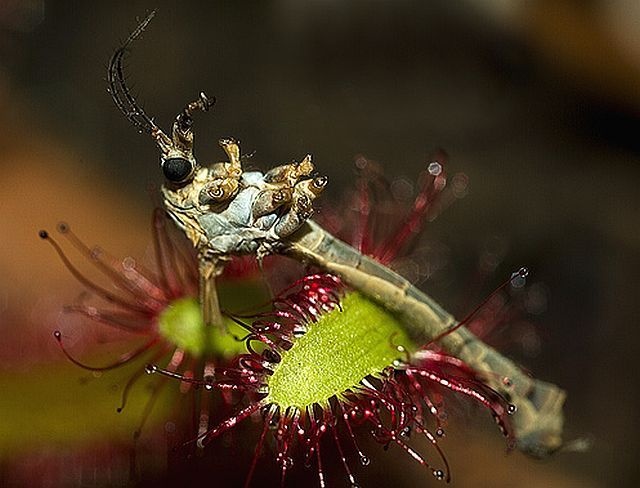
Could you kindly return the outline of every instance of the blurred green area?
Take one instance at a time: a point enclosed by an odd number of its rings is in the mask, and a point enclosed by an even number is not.
[[[34,364],[25,371],[0,372],[0,418],[10,419],[0,438],[0,454],[13,454],[52,445],[64,446],[88,444],[97,439],[120,443],[133,440],[132,436],[142,420],[142,414],[156,386],[161,385],[162,394],[155,402],[145,431],[163,430],[163,421],[172,417],[180,382],[156,375],[143,375],[128,392],[126,408],[120,413],[115,410],[121,403],[123,389],[129,379],[142,369],[157,349],[152,348],[142,357],[109,371],[95,372],[84,370],[64,359],[54,363]],[[243,280],[235,280],[219,283],[219,298],[224,310],[248,310],[267,302],[268,296],[264,283],[249,276]],[[122,335],[115,344],[93,345],[82,355],[90,359],[81,362],[98,367],[116,362],[122,353],[135,350],[148,339]],[[210,331],[211,348],[208,352],[216,357],[227,358],[247,351],[241,338],[246,335],[246,330],[230,320],[225,325],[229,333],[220,339],[214,331]],[[192,359],[200,359],[203,352],[186,350]],[[165,364],[173,351],[170,351],[157,361],[161,367]],[[179,334],[178,329],[186,326],[175,320],[173,334]],[[190,324],[186,324],[188,334],[196,334]],[[186,319],[191,318],[192,312],[190,307]],[[74,332],[76,336],[82,334],[82,330]],[[64,358],[60,350],[59,357]]]
[[[97,376],[67,362],[34,367],[27,373],[0,374],[0,415],[5,421],[0,438],[0,455],[15,457],[29,456],[29,452],[45,448],[63,449],[71,447],[78,449],[89,447],[95,442],[133,443],[133,433],[138,429],[145,405],[150,395],[150,384],[157,383],[158,378],[143,378],[132,390],[125,409],[119,414],[115,409],[120,405],[121,391],[124,384],[145,363],[137,362]],[[142,433],[151,433],[158,429],[162,430],[175,402],[176,389],[167,385]],[[114,361],[113,355],[93,354],[91,360],[97,364]]]

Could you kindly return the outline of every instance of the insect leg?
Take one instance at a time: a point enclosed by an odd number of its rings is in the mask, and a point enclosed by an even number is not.
[[[190,160],[193,156],[193,141],[194,137],[193,130],[193,114],[197,111],[207,112],[215,103],[215,97],[209,99],[204,92],[201,92],[197,100],[188,103],[184,109],[176,116],[172,130],[173,148],[179,152],[187,155]]]
[[[213,325],[221,328],[223,324],[222,312],[221,314],[215,279],[222,271],[223,265],[218,258],[205,255],[199,257],[199,280],[200,300],[203,317],[205,325]]]
[[[323,176],[319,176],[314,178],[301,181],[296,184],[293,190],[292,202],[288,212],[280,218],[274,229],[276,234],[280,237],[286,237],[292,234],[302,226],[313,214],[313,202],[324,189],[327,183],[327,178]]]

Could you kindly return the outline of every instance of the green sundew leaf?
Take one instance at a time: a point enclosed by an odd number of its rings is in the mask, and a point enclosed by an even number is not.
[[[201,357],[205,353],[214,357],[230,358],[236,355],[246,353],[245,343],[238,338],[245,336],[247,331],[230,319],[224,316],[224,327],[206,327],[203,320],[199,303],[197,299],[192,297],[185,297],[173,301],[158,317],[158,325],[160,334],[169,342],[176,345],[195,357]],[[251,304],[258,304],[264,302],[267,296],[263,286],[250,283],[225,284],[219,288],[221,305],[233,309],[247,308]]]
[[[169,342],[200,358],[206,347],[206,334],[199,303],[195,298],[188,297],[175,300],[158,316],[158,325],[160,334]]]
[[[351,292],[342,299],[342,310],[336,309],[322,317],[310,326],[306,334],[297,340],[291,349],[282,354],[282,359],[269,380],[269,392],[267,400],[276,404],[282,408],[295,407],[302,410],[315,403],[325,405],[330,398],[358,385],[366,376],[379,374],[397,359],[404,359],[404,354],[397,349],[400,345],[410,352],[415,348],[403,330],[403,325],[383,308],[355,292]]]
[[[246,335],[246,331],[234,322],[225,317],[223,327],[207,327],[204,323],[199,302],[194,298],[188,297],[175,300],[159,315],[158,320],[159,332],[166,340],[196,357],[201,357],[205,353],[210,354],[214,357],[229,357],[246,352],[245,344],[237,338]]]

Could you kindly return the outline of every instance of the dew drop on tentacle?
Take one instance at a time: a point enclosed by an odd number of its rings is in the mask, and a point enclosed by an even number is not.
[[[523,288],[526,284],[526,279],[529,274],[529,269],[525,267],[521,267],[520,269],[512,274],[510,282],[513,288]]]
[[[157,366],[153,364],[147,364],[144,369],[146,374],[153,374],[157,372]]]
[[[360,462],[362,466],[368,466],[370,463],[371,462],[369,457],[362,455],[360,457]]]
[[[430,175],[435,176],[439,176],[442,172],[442,164],[436,161],[434,161],[429,164],[427,169]]]
[[[435,478],[440,481],[445,479],[445,474],[443,470],[438,469],[434,469],[433,471],[432,469],[432,473]]]

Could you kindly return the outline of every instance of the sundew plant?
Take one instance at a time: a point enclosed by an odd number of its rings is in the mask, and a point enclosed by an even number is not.
[[[54,337],[69,360],[83,369],[97,373],[107,372],[135,362],[152,362],[163,365],[167,370],[192,377],[197,374],[206,377],[215,367],[224,365],[237,355],[247,351],[235,333],[244,335],[244,331],[228,318],[223,333],[217,328],[204,328],[198,298],[197,262],[191,249],[167,229],[167,218],[161,210],[155,209],[151,229],[155,266],[150,269],[131,256],[121,259],[113,256],[99,246],[88,247],[74,232],[68,224],[60,223],[57,227],[58,232],[77,253],[75,259],[50,232],[43,230],[38,235],[52,246],[67,269],[86,289],[75,301],[64,308],[64,314],[81,316],[87,325],[97,325],[118,331],[133,342],[140,343],[108,364],[89,364],[78,358],[65,346],[65,330],[54,330]],[[243,303],[263,301],[266,297],[263,287],[257,279],[256,268],[239,259],[227,270],[221,286],[227,308]],[[162,379],[155,383],[134,435],[137,439],[167,380]],[[117,411],[123,411],[132,390],[144,375],[144,368],[140,367],[129,378],[122,389]],[[209,402],[202,400],[198,417],[208,418]],[[182,393],[189,393],[189,386],[182,387]],[[229,402],[230,398],[223,396],[218,401]],[[207,430],[208,425],[205,421],[199,428]],[[98,271],[95,278],[90,272],[91,268]]]
[[[258,428],[253,460],[247,460],[247,486],[251,483],[263,452],[270,453],[279,466],[282,485],[295,464],[314,465],[320,487],[327,484],[325,465],[328,442],[350,485],[357,486],[354,456],[365,466],[370,459],[359,447],[358,436],[368,435],[384,446],[396,445],[438,480],[450,481],[452,472],[441,446],[447,427],[446,400],[453,395],[481,406],[493,416],[509,447],[539,457],[550,455],[562,446],[564,392],[554,385],[536,380],[467,329],[469,323],[477,318],[484,301],[459,320],[393,269],[394,261],[408,251],[426,221],[432,220],[452,201],[466,191],[466,177],[457,174],[449,186],[442,156],[429,160],[419,181],[417,196],[407,208],[393,207],[381,232],[375,217],[384,201],[374,195],[384,193],[384,178],[372,178],[371,166],[363,165],[354,203],[356,219],[352,226],[331,226],[340,220],[340,211],[314,222],[314,205],[329,181],[318,173],[310,155],[263,171],[245,167],[238,141],[231,138],[219,140],[228,160],[204,167],[194,155],[194,115],[211,110],[216,100],[202,93],[177,115],[170,131],[166,134],[132,97],[124,71],[124,58],[154,16],[152,12],[116,51],[108,66],[109,91],[117,107],[140,132],[148,134],[158,146],[164,182],[161,190],[165,213],[191,244],[186,252],[176,248],[163,230],[164,216],[156,214],[154,224],[158,274],[148,273],[130,260],[118,262],[86,247],[65,225],[59,230],[110,280],[119,293],[95,284],[78,271],[57,242],[43,232],[74,276],[109,306],[103,309],[81,303],[70,307],[70,311],[135,334],[145,334],[148,341],[113,364],[100,367],[83,364],[64,347],[61,333],[55,334],[68,358],[87,369],[106,370],[145,355],[147,363],[124,387],[122,403],[142,372],[158,374],[162,383],[175,378],[183,390],[193,389],[222,399],[221,421],[210,425],[208,413],[202,412],[197,430],[185,446],[201,448],[243,422]],[[220,284],[231,263],[246,258],[263,268],[267,256],[283,256],[300,265],[306,272],[273,297],[268,310],[230,311],[220,299]],[[499,291],[522,286],[529,272],[523,267],[507,277]],[[288,273],[286,266],[274,268],[274,274]]]
[[[56,240],[43,231],[40,236],[51,243],[67,267],[101,304],[78,302],[67,307],[66,311],[146,339],[143,345],[127,353],[112,364],[101,366],[83,364],[64,348],[62,333],[54,333],[65,354],[75,363],[88,370],[105,371],[139,359],[139,368],[122,390],[121,410],[131,389],[144,373],[161,373],[141,420],[143,424],[168,377],[179,380],[182,393],[213,395],[216,401],[204,402],[198,417],[203,420],[188,434],[185,446],[177,451],[184,455],[195,447],[202,448],[250,416],[259,419],[254,457],[247,459],[247,486],[252,480],[261,455],[268,453],[280,467],[282,480],[296,464],[315,465],[320,486],[326,485],[323,463],[339,461],[351,486],[357,486],[356,467],[369,465],[370,457],[359,447],[358,438],[367,434],[384,446],[396,445],[438,480],[451,480],[451,469],[441,445],[446,435],[448,418],[446,400],[454,395],[481,406],[494,417],[509,450],[517,444],[511,420],[517,407],[491,387],[482,373],[439,348],[436,340],[418,345],[394,315],[330,274],[311,274],[295,281],[272,300],[271,310],[249,316],[225,310],[225,330],[205,325],[198,301],[196,256],[171,238],[163,212],[156,210],[153,217],[152,234],[157,268],[149,271],[131,258],[115,259],[99,247],[89,248],[63,223],[57,231],[110,281],[108,288],[97,285],[78,270]],[[408,208],[377,190],[388,186],[375,163],[360,158],[357,188],[342,230],[343,237],[370,255],[391,265],[419,234],[425,221],[433,219],[452,199],[465,193],[466,177],[455,174],[453,188],[448,188],[442,162],[432,161],[421,177],[417,197]],[[236,293],[245,296],[255,285],[255,271],[241,263],[231,269]],[[380,211],[398,223],[382,233],[376,222]],[[527,271],[521,269],[504,286],[521,286]],[[221,416],[215,409],[235,412],[215,425],[207,420]],[[461,324],[477,319],[474,310]],[[328,212],[327,219],[334,220],[336,214]]]
[[[452,396],[465,398],[487,410],[495,420],[510,450],[517,444],[511,420],[517,408],[490,386],[482,374],[440,348],[436,340],[420,345],[411,339],[400,321],[385,308],[348,287],[336,276],[329,274],[310,274],[298,280],[273,300],[272,310],[253,317],[233,315],[234,320],[247,331],[246,341],[248,352],[235,359],[233,366],[218,370],[214,378],[196,379],[150,364],[146,370],[210,391],[230,391],[243,393],[236,412],[192,441],[202,448],[249,417],[259,418],[261,426],[253,457],[248,465],[246,485],[250,484],[263,451],[268,451],[280,467],[282,483],[295,464],[315,465],[320,487],[327,483],[322,462],[340,462],[350,486],[357,486],[355,465],[368,466],[371,458],[360,449],[357,437],[367,434],[384,446],[395,445],[426,469],[437,480],[450,481],[451,468],[440,445],[446,434],[447,418],[446,399]],[[351,217],[354,225],[345,230],[345,237],[373,249],[370,254],[392,264],[418,234],[428,214],[433,219],[455,194],[445,191],[445,176],[440,162],[431,161],[421,178],[421,186],[413,204],[407,208],[389,197],[383,202],[374,197],[374,187],[386,184],[372,162],[359,159],[361,175]],[[375,232],[374,215],[382,209],[394,220],[393,232]],[[522,286],[526,273],[524,269],[518,271],[501,287]],[[461,196],[467,179],[462,175],[456,175],[456,194]],[[424,439],[426,453],[417,447],[416,437]],[[476,319],[477,308],[462,323]]]

